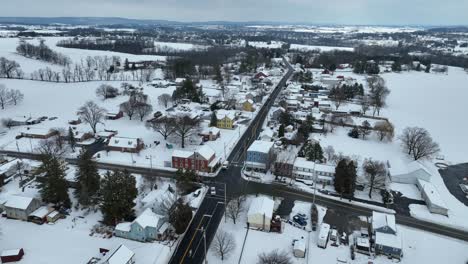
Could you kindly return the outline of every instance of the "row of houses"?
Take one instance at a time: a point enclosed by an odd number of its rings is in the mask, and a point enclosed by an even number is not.
[[[315,163],[315,162],[306,160],[305,158],[297,157],[293,150],[288,150],[275,154],[274,143],[270,141],[256,140],[252,144],[247,151],[245,166],[246,169],[262,172],[266,172],[272,168],[275,175],[290,177],[297,179],[311,180],[326,184],[333,184],[335,173],[335,167],[331,165]]]

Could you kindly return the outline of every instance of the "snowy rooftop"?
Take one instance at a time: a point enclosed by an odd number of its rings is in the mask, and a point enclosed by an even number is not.
[[[47,216],[49,214],[50,210],[46,206],[42,206],[40,207],[30,214],[30,216],[34,216],[39,218],[43,218]]]
[[[134,138],[116,137],[112,137],[108,145],[110,147],[129,148],[136,148],[138,145],[138,139]]]
[[[14,208],[25,210],[30,205],[34,198],[22,196],[16,195],[11,195],[8,199],[4,206]]]
[[[263,196],[259,197],[254,198],[252,201],[248,211],[248,215],[260,214],[263,215],[267,216],[272,217],[274,208],[274,201],[270,198]]]
[[[396,232],[396,227],[395,216],[391,214],[387,214],[373,211],[372,218],[372,225],[374,230],[377,229],[384,227],[388,227],[394,231]]]
[[[49,134],[50,133],[50,129],[46,128],[31,127],[27,127],[20,132],[23,134],[27,134],[40,135],[44,136]]]
[[[319,164],[311,161],[306,160],[305,158],[299,157],[295,159],[294,166],[295,167],[300,168],[304,168],[311,169],[316,171],[332,173],[335,173],[335,167],[330,165],[323,164]]]
[[[401,238],[398,233],[396,234],[389,234],[380,232],[376,232],[376,236],[375,240],[376,244],[388,246],[394,248],[402,249],[402,243]]]
[[[210,147],[208,145],[204,145],[204,146],[199,149],[198,149],[197,153],[203,157],[204,159],[209,160],[214,154],[215,156],[215,151]]]
[[[223,118],[227,117],[232,120],[236,117],[235,116],[236,112],[233,110],[224,110],[220,109],[222,110],[217,110],[216,113],[217,119],[225,119]]]
[[[186,158],[188,158],[193,155],[193,152],[192,151],[182,150],[174,150],[172,154],[173,157]]]
[[[322,240],[327,238],[329,234],[330,229],[330,225],[326,223],[322,223],[320,227],[319,238],[319,239],[323,239]]]
[[[124,245],[120,245],[120,246],[115,249],[116,250],[109,251],[99,264],[127,264],[133,258],[135,254],[129,249]]]
[[[431,204],[442,208],[448,208],[446,204],[442,199],[438,191],[435,186],[431,183],[417,178],[418,184],[421,188],[422,186],[423,191],[428,199],[429,199]]]
[[[117,230],[125,232],[129,232],[131,229],[131,223],[129,222],[122,222],[124,223],[120,223],[116,225],[115,230]]]
[[[4,257],[11,256],[15,256],[19,254],[21,249],[9,249],[11,250],[6,250],[2,251],[1,256]]]
[[[158,223],[160,219],[160,216],[159,216],[153,212],[150,208],[148,208],[133,221],[137,223],[142,227],[144,228],[148,227],[152,227],[156,228],[158,227]]]
[[[273,146],[274,144],[273,142],[269,142],[260,140],[257,140],[252,143],[252,144],[248,149],[248,151],[259,152],[264,153],[268,153]]]

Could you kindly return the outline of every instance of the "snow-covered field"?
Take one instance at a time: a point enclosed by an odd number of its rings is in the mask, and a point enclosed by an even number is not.
[[[156,49],[170,49],[182,51],[195,50],[203,49],[206,48],[205,46],[197,45],[189,43],[185,43],[167,42],[161,42],[158,41],[154,42]]]
[[[281,48],[281,46],[285,43],[278,41],[272,41],[268,43],[269,42],[257,41],[250,41],[247,43],[251,46],[258,48],[268,48],[272,49]]]
[[[73,63],[79,63],[88,56],[94,57],[97,56],[118,56],[123,62],[126,58],[130,61],[141,61],[145,60],[164,61],[166,56],[144,55],[136,55],[109,51],[89,50],[69,48],[57,47],[56,44],[61,40],[70,39],[66,37],[44,37],[45,43],[48,46],[53,50],[61,53],[69,57]],[[20,65],[22,70],[26,73],[27,77],[32,72],[42,68],[49,67],[53,70],[60,72],[61,66],[56,65],[24,57],[16,54],[16,48],[20,38],[0,38],[0,57],[5,57],[8,59],[17,61]],[[38,44],[38,39],[30,40],[29,41],[34,44]]]
[[[466,101],[468,97],[468,74],[461,68],[450,67],[447,75],[443,74],[428,74],[420,72],[415,72],[391,73],[382,75],[391,91],[387,101],[388,107],[382,111],[382,115],[387,117],[394,123],[397,135],[407,126],[417,126],[425,128],[429,131],[435,141],[439,143],[441,148],[441,154],[444,155],[446,160],[454,163],[467,162],[466,147],[468,147],[468,123],[464,122],[468,108]]]

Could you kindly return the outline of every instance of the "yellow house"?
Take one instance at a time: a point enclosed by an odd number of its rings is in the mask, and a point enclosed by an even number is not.
[[[254,106],[254,102],[252,101],[254,100],[249,99],[241,101],[242,106],[242,110],[244,111],[253,112],[255,111]]]
[[[235,114],[235,112],[233,111],[219,110],[216,112],[217,120],[216,126],[221,129],[232,129],[234,124]]]

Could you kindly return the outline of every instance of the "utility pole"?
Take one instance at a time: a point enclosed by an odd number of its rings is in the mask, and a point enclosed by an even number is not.
[[[314,169],[313,167],[314,175],[314,186],[313,201],[312,208],[316,207],[315,206],[315,200],[317,188],[317,174],[315,168],[316,163],[314,160]]]
[[[224,208],[225,206],[224,210],[225,212],[224,211],[225,224],[227,221],[227,211],[226,213],[227,209],[227,186],[225,182],[224,183]]]

